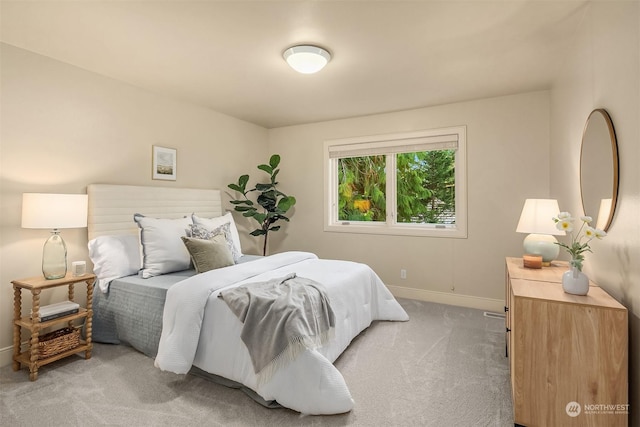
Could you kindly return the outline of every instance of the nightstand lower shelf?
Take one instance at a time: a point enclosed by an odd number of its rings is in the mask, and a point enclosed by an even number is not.
[[[83,340],[81,340],[79,345],[71,349],[66,350],[54,355],[41,359],[39,359],[34,362],[30,361],[31,355],[30,351],[21,352],[18,356],[15,357],[15,361],[26,367],[28,367],[30,371],[34,370],[31,368],[38,368],[69,356],[81,352],[85,352],[85,359],[91,359],[91,353],[92,345],[88,344]],[[37,369],[35,369],[36,373]]]

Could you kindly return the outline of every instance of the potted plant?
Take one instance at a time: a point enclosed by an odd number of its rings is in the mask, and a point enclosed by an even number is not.
[[[574,234],[574,219],[569,212],[560,212],[556,217],[552,218],[559,230],[570,233],[572,241],[568,244],[557,242],[556,243],[567,251],[571,257],[569,264],[571,269],[564,273],[562,281],[564,291],[571,294],[580,295],[586,295],[589,290],[589,278],[582,272],[584,257],[583,252],[592,252],[589,244],[594,238],[601,239],[607,235],[603,230],[594,228],[589,225],[593,219],[589,216],[580,216],[581,226]]]
[[[237,183],[228,184],[228,188],[242,194],[242,197],[231,200],[235,211],[241,212],[244,217],[252,218],[259,223],[259,227],[249,233],[254,236],[264,236],[263,249],[263,255],[266,255],[268,235],[269,231],[278,231],[281,225],[272,225],[278,221],[283,220],[288,222],[289,218],[285,214],[295,205],[296,201],[295,197],[287,195],[277,189],[278,182],[275,180],[279,172],[280,155],[275,154],[270,157],[269,164],[261,164],[256,167],[269,175],[269,182],[265,183],[257,183],[254,188],[247,189],[247,185],[250,178],[248,174],[240,176]],[[255,202],[247,196],[254,191],[258,193]]]

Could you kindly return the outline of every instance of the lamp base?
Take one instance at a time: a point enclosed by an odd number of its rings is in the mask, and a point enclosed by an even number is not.
[[[52,231],[52,235],[46,241],[43,248],[42,269],[44,277],[49,280],[62,278],[65,277],[67,270],[67,251],[65,242],[59,234],[57,229]]]
[[[557,243],[557,239],[552,235],[540,234],[529,234],[524,240],[523,246],[525,254],[542,255],[542,266],[549,266],[551,262],[558,257],[560,248]]]

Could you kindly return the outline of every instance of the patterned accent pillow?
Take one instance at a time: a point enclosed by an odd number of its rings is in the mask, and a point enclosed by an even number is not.
[[[210,218],[204,218],[197,216],[194,212],[192,215],[192,222],[197,225],[202,226],[211,230],[216,228],[225,223],[230,223],[231,238],[234,243],[234,250],[239,255],[237,256],[242,256],[242,252],[240,239],[239,234],[232,215],[230,211],[221,216]]]
[[[224,235],[225,239],[233,258],[234,263],[237,263],[241,255],[237,252],[231,236],[230,223],[226,223],[212,230],[196,224],[189,224],[189,230],[188,235],[193,238],[200,239],[210,240],[217,235],[222,234]]]

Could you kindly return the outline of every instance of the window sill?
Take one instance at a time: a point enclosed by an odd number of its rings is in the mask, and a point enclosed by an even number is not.
[[[333,232],[363,234],[388,235],[407,236],[426,237],[449,238],[459,238],[463,239],[467,238],[466,230],[455,226],[445,226],[446,228],[427,227],[414,224],[402,224],[391,226],[381,223],[365,223],[357,222],[343,223],[324,225],[324,232]]]

